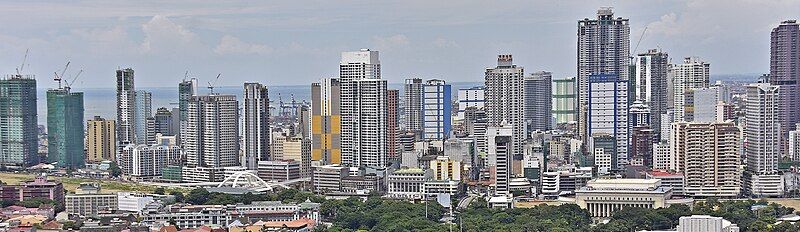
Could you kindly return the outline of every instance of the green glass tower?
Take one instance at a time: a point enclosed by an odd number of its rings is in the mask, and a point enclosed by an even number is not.
[[[38,132],[36,79],[31,75],[11,75],[0,80],[0,166],[13,167],[28,167],[38,163]]]
[[[68,88],[53,89],[47,90],[47,119],[48,141],[48,161],[51,163],[57,163],[56,166],[62,168],[80,168],[85,166],[84,141],[84,115],[83,92],[72,92]]]

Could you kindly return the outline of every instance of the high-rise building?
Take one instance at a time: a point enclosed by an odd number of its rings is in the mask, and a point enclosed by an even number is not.
[[[586,127],[587,121],[589,79],[590,75],[605,74],[617,75],[620,80],[628,81],[629,70],[630,41],[629,37],[630,31],[629,20],[620,17],[614,18],[613,9],[609,7],[604,7],[597,10],[597,19],[592,19],[586,18],[578,21],[577,33],[578,37],[577,44],[578,102],[578,124],[580,136],[585,141],[590,135],[584,134],[589,131]]]
[[[782,100],[780,106],[782,109],[780,119],[782,127],[781,141],[788,141],[788,132],[795,129],[796,123],[800,122],[800,116],[798,116],[800,104],[800,71],[800,25],[794,20],[786,20],[772,30],[771,35],[770,58],[770,68],[769,83],[773,85],[780,86],[780,92]],[[782,153],[785,154],[788,146],[782,142]]]
[[[399,119],[399,90],[392,89],[387,91],[387,144],[388,148],[387,155],[389,159],[399,163],[400,158],[399,133],[399,125],[398,127]]]
[[[311,108],[312,117],[311,121],[312,127],[312,160],[319,161],[324,165],[331,164],[341,164],[341,122],[341,84],[337,78],[324,78],[318,83],[312,83],[311,87],[312,91],[312,101]]]
[[[686,57],[681,64],[672,64],[669,71],[669,77],[672,82],[672,95],[674,114],[674,122],[687,121],[685,110],[686,99],[685,101],[686,92],[698,88],[705,88],[709,87],[710,67],[710,63],[703,61],[697,57]]]
[[[371,51],[366,48],[359,51],[349,52],[343,52],[341,56],[340,67],[341,95],[342,129],[341,133],[342,143],[342,164],[351,167],[369,166],[378,167],[386,167],[388,150],[387,141],[387,81],[381,79],[379,55],[378,51]]]
[[[258,161],[263,161],[270,160],[269,146],[270,142],[269,107],[269,99],[267,87],[259,83],[245,83],[244,86],[244,141],[244,166],[249,170],[257,170],[258,165]]]
[[[451,85],[442,80],[432,79],[425,82],[423,86],[422,100],[423,104],[422,111],[422,123],[423,139],[428,140],[435,140],[442,141],[449,137],[451,128],[452,106],[452,100]]]
[[[708,122],[723,121],[718,119],[717,105],[725,102],[720,97],[719,91],[722,89],[714,85],[713,87],[691,89],[684,92],[684,120],[694,122]]]
[[[630,165],[635,166],[642,166],[650,168],[653,166],[653,153],[654,135],[654,131],[648,126],[635,126],[631,128],[631,145],[629,155]]]
[[[525,77],[523,82],[524,88],[524,109],[525,121],[528,127],[528,131],[544,131],[551,130],[553,118],[552,111],[552,98],[553,94],[552,89],[552,73],[545,71],[533,72],[530,76]]]
[[[510,147],[510,155],[509,160],[522,160],[523,146],[525,137],[524,108],[524,87],[523,83],[524,75],[524,68],[513,64],[513,60],[512,55],[499,55],[497,60],[498,62],[496,68],[486,68],[485,73],[485,109],[488,122],[488,127],[497,127],[504,123],[513,128],[513,132]],[[487,146],[493,146],[490,142]]]
[[[171,165],[180,165],[181,159],[181,150],[178,146],[156,145],[146,145],[141,144],[137,145],[128,145],[123,150],[124,156],[130,157],[130,162],[125,164],[131,166],[121,166],[120,169],[123,170],[123,174],[130,176],[135,180],[144,181],[150,181],[154,178],[160,177],[164,168]]]
[[[239,166],[239,127],[238,102],[235,95],[209,95],[207,96],[194,96],[190,97],[188,112],[188,123],[185,137],[186,141],[186,146],[185,150],[187,160],[186,164],[190,167],[200,167],[219,168],[224,167]]]
[[[411,131],[421,136],[424,124],[423,113],[424,106],[423,99],[423,80],[419,78],[405,79],[404,92],[404,125],[406,131]]]
[[[99,116],[95,116],[92,120],[88,120],[87,126],[86,139],[87,161],[97,163],[103,161],[116,161],[116,133],[115,135],[116,124],[114,120],[108,120],[104,119]]]
[[[117,135],[118,149],[123,149],[126,145],[136,143],[135,121],[136,113],[135,109],[136,99],[136,93],[134,83],[134,70],[130,68],[116,70],[116,78],[117,84],[116,88],[117,106]]]
[[[576,121],[576,113],[577,115],[576,106],[576,86],[575,77],[568,77],[566,78],[553,80],[552,111],[556,124],[564,124]]]
[[[30,75],[9,75],[0,80],[0,165],[10,167],[27,167],[39,163],[38,148],[38,132],[37,99],[36,81],[34,76]]]
[[[796,129],[794,130],[789,132],[788,151],[788,156],[790,160],[795,162],[800,161],[800,131]]]
[[[55,162],[57,167],[75,169],[85,167],[84,138],[84,109],[83,92],[71,92],[69,87],[56,89],[51,89],[47,91],[47,106],[48,150],[48,162],[53,163]]]
[[[477,86],[479,87],[464,88],[458,89],[458,107],[459,107],[457,115],[458,119],[464,119],[464,113],[467,108],[472,107],[479,109],[483,109],[485,102],[484,94],[485,88],[482,86]]]
[[[300,173],[301,177],[311,177],[311,141],[298,136],[276,135],[272,140],[271,152],[272,160],[293,160],[300,163]]]
[[[782,185],[772,184],[777,181],[783,182],[777,168],[781,157],[780,142],[782,126],[780,122],[781,109],[780,105],[780,87],[766,83],[749,84],[746,88],[744,134],[746,140],[745,155],[747,161],[745,178],[748,193],[759,196],[782,195]]]
[[[684,191],[688,196],[705,197],[736,197],[740,194],[741,186],[741,172],[740,168],[741,160],[740,156],[741,130],[732,122],[675,122],[673,126],[670,141],[671,170],[683,173],[685,182]]]
[[[590,75],[588,90],[587,123],[586,134],[593,137],[595,133],[603,134],[607,134],[615,138],[616,144],[614,147],[616,159],[612,161],[612,170],[619,170],[625,167],[629,161],[628,156],[629,130],[628,126],[629,122],[628,118],[629,114],[628,91],[628,81],[620,78],[614,74]]]
[[[183,81],[178,84],[178,90],[179,96],[178,109],[179,121],[178,119],[179,127],[179,132],[180,146],[185,149],[185,136],[182,136],[186,133],[186,129],[188,121],[188,111],[189,101],[192,96],[198,95],[197,88],[197,78],[191,78],[189,79],[183,79]]]
[[[495,195],[507,195],[510,193],[509,184],[511,175],[511,166],[513,154],[512,150],[514,126],[504,124],[497,127],[489,127],[486,132],[488,147],[488,154],[490,158],[495,160],[496,168],[495,180],[496,185],[496,189]]]
[[[148,141],[151,141],[150,136],[147,132],[147,119],[152,117],[152,93],[147,91],[140,90],[135,92],[135,97],[134,110],[135,114],[134,119],[134,123],[135,139],[137,144],[148,144]]]
[[[638,54],[635,61],[636,66],[635,71],[634,88],[633,92],[635,99],[643,102],[649,106],[651,112],[650,117],[651,127],[654,131],[657,137],[660,133],[661,115],[666,113],[669,106],[667,99],[669,60],[668,53],[655,49],[651,49],[646,52]]]
[[[164,136],[172,136],[177,134],[179,127],[174,126],[180,124],[175,123],[178,119],[173,117],[173,112],[164,107],[160,107],[162,108],[158,108],[154,116],[155,124],[155,133],[158,133]]]

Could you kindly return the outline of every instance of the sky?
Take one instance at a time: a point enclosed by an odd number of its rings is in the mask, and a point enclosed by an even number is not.
[[[380,52],[383,78],[395,83],[414,77],[442,79],[453,82],[482,81],[484,69],[495,65],[498,53],[513,53],[515,63],[525,67],[526,72],[545,70],[553,72],[555,79],[576,74],[576,35],[577,21],[584,18],[595,18],[598,7],[612,6],[616,16],[630,19],[632,52],[641,37],[637,51],[642,52],[650,48],[659,48],[669,53],[675,63],[687,56],[698,56],[711,63],[711,75],[767,73],[769,68],[769,32],[783,20],[800,18],[800,1],[749,0],[631,1],[429,1],[423,0],[385,1],[120,1],[0,1],[0,73],[13,74],[22,63],[26,48],[30,51],[22,72],[36,75],[40,87],[54,87],[53,73],[61,71],[68,60],[71,64],[66,76],[70,77],[84,69],[72,88],[115,88],[115,69],[130,67],[135,70],[136,85],[143,87],[173,87],[187,74],[198,77],[204,87],[220,73],[221,77],[214,86],[237,86],[246,81],[257,81],[269,86],[286,85],[305,85],[323,78],[337,76],[340,52],[369,48]]]

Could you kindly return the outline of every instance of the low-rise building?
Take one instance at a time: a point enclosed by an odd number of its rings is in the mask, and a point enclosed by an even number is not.
[[[33,181],[25,182],[15,185],[5,185],[7,184],[0,185],[0,200],[11,201],[24,201],[37,198],[42,199],[42,198],[46,199],[53,200],[63,205],[64,203],[64,188],[62,183],[58,182],[48,181],[46,175],[41,175],[36,177]]]
[[[342,185],[342,179],[347,176],[347,168],[337,165],[327,165],[323,166],[317,166],[313,167],[312,176],[313,193],[321,194],[341,191]]]
[[[300,179],[301,177],[301,162],[294,160],[270,160],[268,161],[258,161],[258,176],[266,181],[284,181]]]
[[[664,171],[656,170],[645,173],[645,179],[657,179],[661,180],[661,185],[667,187],[672,187],[673,191],[673,196],[685,196],[684,187],[685,184],[684,179],[684,175],[681,173],[675,173]]]
[[[123,192],[117,192],[118,202],[118,210],[123,211],[141,213],[146,207],[149,203],[155,202],[153,197],[143,193]]]
[[[384,197],[402,199],[422,199],[425,188],[424,186],[425,182],[432,179],[430,170],[426,170],[417,168],[402,168],[395,171],[387,176],[387,193]]]
[[[661,180],[657,179],[595,179],[590,181],[583,187],[576,191],[575,201],[582,208],[588,210],[593,217],[610,217],[612,213],[625,207],[634,207],[649,208],[653,209],[667,207],[667,199],[672,198],[672,188],[661,186]]]
[[[112,211],[118,209],[118,200],[116,194],[100,194],[100,185],[95,183],[82,183],[76,191],[76,194],[67,195],[65,200],[66,212],[70,214],[75,214],[83,216],[92,216],[97,215],[101,212]]]

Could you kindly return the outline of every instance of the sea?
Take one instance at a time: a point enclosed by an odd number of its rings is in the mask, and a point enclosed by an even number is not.
[[[114,86],[110,88],[74,88],[73,91],[79,91],[84,93],[84,120],[88,120],[96,116],[116,120],[116,90]],[[281,99],[286,105],[294,99],[298,103],[306,102],[310,104],[311,89],[310,85],[303,85],[268,86],[268,93],[274,107],[278,105]],[[172,108],[178,107],[178,92],[176,83],[176,87],[147,87],[137,88],[137,90],[144,90],[152,93],[152,112],[161,107]],[[38,123],[41,125],[46,125],[47,113],[46,92],[47,88],[39,88],[37,91],[37,109]],[[221,86],[213,88],[215,93],[236,95],[240,103],[242,102],[243,87],[239,86]],[[457,94],[457,89],[479,86],[483,86],[483,82],[451,82],[453,99]],[[403,95],[403,83],[389,83],[388,88],[401,90],[399,95]],[[206,94],[210,91],[204,87],[198,87],[199,94]]]

